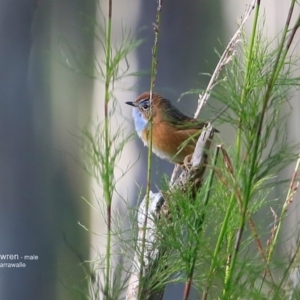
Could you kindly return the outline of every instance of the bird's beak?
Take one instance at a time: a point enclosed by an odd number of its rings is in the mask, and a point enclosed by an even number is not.
[[[133,102],[124,102],[127,104],[131,106],[136,107],[136,104]]]

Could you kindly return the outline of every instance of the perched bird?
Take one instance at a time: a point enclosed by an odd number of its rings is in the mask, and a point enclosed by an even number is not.
[[[160,95],[155,93],[152,94],[152,102],[150,103],[150,92],[144,92],[133,102],[126,102],[126,104],[133,106],[133,117],[137,133],[144,143],[145,146],[148,146],[149,140],[149,127],[150,105],[152,105],[152,116],[153,120],[152,131],[152,151],[158,156],[163,159],[166,159],[174,163],[182,164],[187,156],[191,155],[194,151],[197,140],[201,133],[201,129],[207,124],[196,119],[188,117],[182,113],[166,99]]]

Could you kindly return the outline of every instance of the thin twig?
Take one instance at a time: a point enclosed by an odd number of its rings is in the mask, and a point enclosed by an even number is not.
[[[224,51],[218,63],[212,76],[204,93],[205,94],[199,94],[198,105],[198,106],[194,115],[194,119],[198,117],[203,107],[207,102],[209,98],[211,90],[212,90],[215,85],[217,81],[217,79],[224,66],[225,65],[229,62],[233,54],[233,50],[237,43],[242,30],[244,25],[248,19],[251,14],[251,13],[255,7],[255,4],[257,0],[253,0],[252,2],[246,11],[238,29],[231,39]]]
[[[105,152],[104,151],[105,158],[104,162],[105,166],[104,178],[103,183],[103,187],[104,195],[107,207],[106,206],[107,216],[107,230],[106,253],[106,264],[105,279],[104,296],[108,298],[110,291],[111,257],[111,239],[112,231],[111,233],[112,205],[112,195],[111,191],[110,186],[111,181],[109,177],[110,161],[110,142],[109,138],[110,134],[110,125],[108,109],[108,104],[110,100],[110,87],[111,81],[110,75],[111,63],[111,43],[112,21],[112,0],[108,0],[108,11],[107,28],[105,46],[106,44],[105,63],[106,61],[105,84],[105,90],[104,113],[104,130]]]
[[[270,241],[270,246],[268,252],[268,263],[270,261],[274,251],[276,242],[277,242],[279,234],[283,221],[284,218],[288,209],[288,206],[292,203],[293,199],[294,196],[298,189],[300,181],[299,178],[296,182],[296,180],[300,167],[300,150],[299,152],[299,156],[296,163],[295,168],[293,172],[288,192],[284,203],[282,209],[278,224],[276,228],[274,236]]]
[[[141,250],[140,258],[139,279],[139,284],[143,277],[144,269],[144,253],[146,246],[146,242],[147,242],[146,238],[148,210],[150,202],[150,190],[151,182],[152,160],[152,143],[153,121],[152,106],[150,106],[149,127],[148,153],[147,164],[147,182],[145,202],[145,217],[143,222],[143,226],[140,229],[142,234],[140,252]],[[152,100],[152,95],[155,84],[156,75],[157,69],[157,52],[159,33],[160,17],[162,6],[162,0],[158,0],[156,18],[156,24],[154,24],[154,30],[155,36],[152,51],[151,79],[150,86],[150,103]],[[142,291],[142,285],[138,284],[138,297],[139,299]]]
[[[237,196],[236,197],[239,207],[241,214],[242,212],[242,198],[240,188],[237,180],[234,173],[234,169],[229,155],[225,149],[223,145],[219,147],[221,148],[224,159],[224,161],[226,168],[230,174],[234,184],[236,192],[233,194]],[[252,218],[249,215],[249,226],[250,228],[259,252],[264,263],[268,262],[267,261],[265,253],[257,231],[256,228],[255,224]],[[275,281],[274,280],[270,270],[267,267],[267,275],[268,273],[271,279],[273,283]]]

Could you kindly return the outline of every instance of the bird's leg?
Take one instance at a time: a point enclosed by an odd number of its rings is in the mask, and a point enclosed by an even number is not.
[[[185,170],[189,170],[191,166],[191,164],[192,154],[187,155],[184,159],[183,164],[180,166]]]

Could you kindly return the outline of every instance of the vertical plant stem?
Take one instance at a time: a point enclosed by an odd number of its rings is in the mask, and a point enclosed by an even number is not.
[[[148,145],[147,168],[147,176],[146,199],[145,216],[144,220],[143,229],[141,251],[140,256],[139,288],[138,286],[138,299],[142,299],[143,295],[142,294],[143,289],[142,288],[142,281],[144,270],[144,261],[145,245],[146,241],[145,239],[146,235],[148,214],[150,197],[151,181],[152,159],[152,138],[153,122],[152,105],[150,105],[150,109],[148,125]],[[159,32],[160,20],[161,16],[162,0],[158,0],[157,3],[156,23],[154,25],[154,31],[155,35],[154,42],[152,50],[151,77],[150,88],[150,104],[152,101],[152,96],[154,88],[157,69],[157,55]]]
[[[203,202],[204,203],[203,210],[196,225],[196,229],[197,227],[198,229],[199,234],[202,230],[202,225],[204,221],[205,217],[205,207],[207,206],[210,196],[214,175],[214,168],[216,165],[219,154],[220,148],[220,146],[217,146],[214,156],[213,161],[212,168],[209,175],[208,180],[206,191]],[[194,274],[195,264],[196,266],[197,255],[200,241],[199,237],[197,240],[197,244],[195,246],[194,255],[192,255],[192,258],[190,271],[187,277],[188,277],[187,282],[186,282],[184,291],[183,300],[187,300],[188,299],[191,287]]]
[[[292,288],[292,285],[289,289],[283,288],[284,283],[286,282],[286,278],[290,275],[291,277],[294,275],[289,272],[294,272],[298,273],[297,271],[299,264],[299,256],[300,244],[298,243],[297,243],[295,251],[293,255],[289,260],[289,264],[285,271],[284,272],[281,277],[280,283],[278,284],[274,293],[272,299],[283,299],[286,297],[283,297],[283,292],[289,293],[290,294],[288,298],[289,299],[294,299],[298,298],[297,296],[293,297],[293,293],[298,291],[297,287],[295,285],[295,279],[299,282],[298,278],[296,279],[294,278],[292,283],[294,285]]]
[[[207,282],[202,296],[202,300],[206,300],[208,295],[208,291],[210,288],[213,277],[213,273],[216,267],[217,260],[219,252],[220,252],[221,246],[225,237],[225,233],[228,226],[229,219],[233,208],[234,207],[235,199],[234,197],[231,197],[224,219],[222,223],[221,231],[220,232],[218,238],[217,243],[215,247],[210,266],[209,272],[207,278]]]
[[[200,93],[198,101],[198,106],[194,115],[194,118],[197,118],[202,108],[207,102],[211,91],[215,85],[223,67],[225,66],[227,62],[230,58],[232,56],[233,50],[238,42],[238,37],[239,37],[244,26],[246,22],[250,16],[253,9],[255,8],[257,0],[253,0],[250,4],[248,9],[247,9],[241,22],[238,29],[233,36],[226,47],[213,73],[205,91],[202,95]]]
[[[250,77],[251,64],[253,63],[252,56],[253,58],[253,49],[255,42],[256,35],[258,22],[258,18],[260,9],[260,0],[257,0],[256,8],[255,9],[254,20],[253,24],[251,37],[249,50],[247,60],[246,70],[243,82],[244,82],[242,89],[241,97],[240,102],[241,107],[242,107],[245,101],[246,97],[248,93]],[[237,151],[236,160],[236,166],[239,167],[241,149],[242,133],[242,118],[243,117],[239,116],[239,122],[237,136],[236,147]]]
[[[206,286],[202,296],[202,300],[207,299],[208,291],[210,287],[213,275],[213,272],[216,266],[217,258],[222,244],[225,237],[226,228],[227,228],[232,209],[233,209],[235,201],[235,196],[236,195],[232,194],[229,203],[224,219],[214,252],[211,263]],[[247,60],[247,66],[245,75],[244,82],[248,82],[249,76],[249,72],[251,61],[253,51],[252,51],[254,44],[257,26],[260,7],[260,0],[256,0],[257,3],[255,7],[255,13],[253,29],[251,38],[249,56]],[[237,152],[236,159],[236,167],[239,168],[239,163],[240,157],[242,136],[241,123],[241,117],[240,119],[238,129],[236,145]],[[241,97],[241,104],[244,103],[247,92],[247,88],[246,84],[244,84]],[[228,274],[226,271],[225,278],[226,283],[226,278]]]
[[[267,259],[267,263],[269,263],[272,257],[275,247],[276,243],[277,243],[280,230],[281,229],[285,214],[286,214],[288,206],[291,202],[295,192],[294,190],[295,184],[295,180],[299,170],[300,164],[300,152],[298,157],[294,171],[290,185],[287,194],[286,199],[283,205],[279,221],[274,238],[270,246],[270,248]]]
[[[236,240],[234,251],[232,257],[227,281],[225,285],[225,289],[224,300],[228,295],[229,291],[237,258],[245,225],[246,218],[248,206],[251,196],[252,187],[255,174],[255,170],[257,165],[257,160],[259,149],[260,141],[264,118],[269,100],[276,81],[284,64],[288,49],[287,47],[284,52],[283,49],[291,18],[295,2],[294,0],[291,3],[289,14],[287,20],[282,36],[281,42],[277,50],[278,51],[271,76],[268,83],[267,88],[265,95],[263,99],[263,104],[261,112],[259,115],[259,120],[258,124],[256,128],[255,134],[253,151],[251,155],[249,172],[247,178],[244,190],[244,197],[243,202],[242,215],[239,224],[239,228]]]
[[[108,13],[107,26],[105,46],[106,53],[105,54],[106,68],[105,81],[104,122],[105,148],[105,170],[104,172],[105,176],[103,184],[104,191],[104,195],[107,207],[107,231],[106,254],[106,266],[105,281],[104,294],[105,300],[109,298],[110,275],[111,259],[111,208],[112,204],[111,189],[110,185],[111,183],[110,176],[111,178],[111,170],[112,166],[110,166],[110,138],[109,140],[110,128],[108,106],[110,98],[110,93],[111,67],[110,63],[111,61],[111,36],[112,14],[112,0],[108,0]]]

